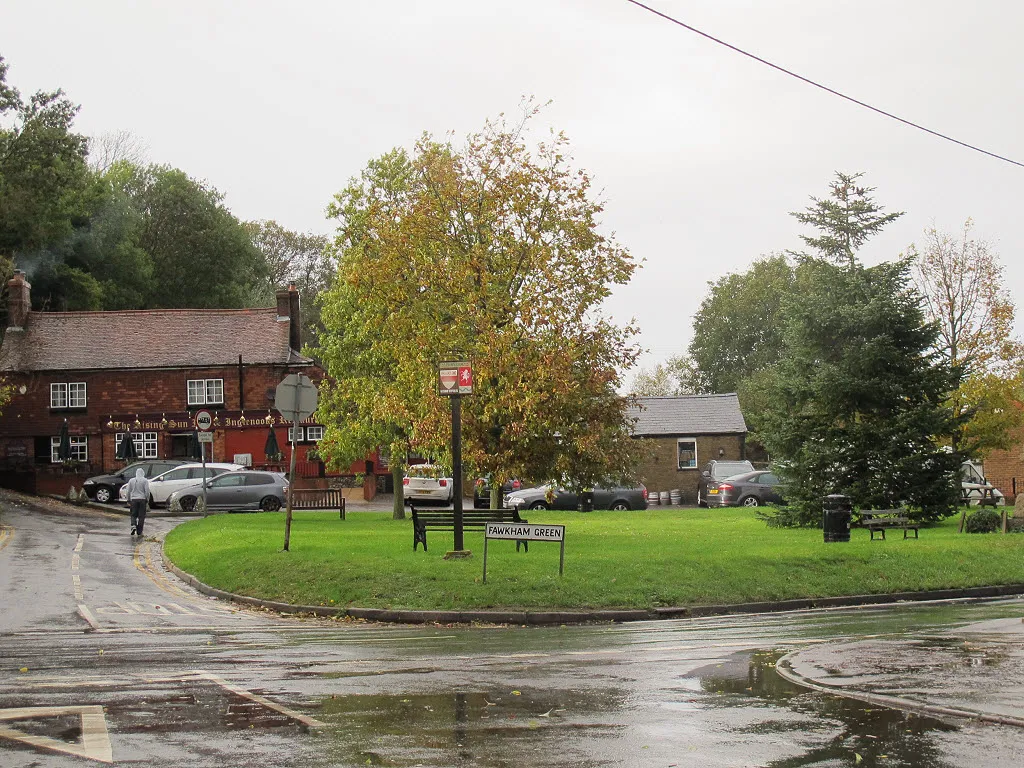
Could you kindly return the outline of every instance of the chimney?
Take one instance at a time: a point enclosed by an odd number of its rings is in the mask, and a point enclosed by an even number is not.
[[[299,295],[295,285],[291,283],[286,289],[279,289],[276,294],[277,304],[277,322],[289,322],[289,347],[297,352],[301,350],[301,335]]]
[[[22,270],[15,270],[13,276],[8,282],[8,329],[24,329],[31,306],[31,299],[30,294],[31,284],[26,281],[25,274]]]

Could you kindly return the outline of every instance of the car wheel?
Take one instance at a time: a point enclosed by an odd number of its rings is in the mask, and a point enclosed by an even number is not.
[[[112,488],[105,486],[98,486],[95,492],[95,501],[102,503],[107,503],[111,501],[113,494]]]
[[[741,506],[748,507],[756,507],[760,506],[760,500],[755,496],[746,496],[741,499],[739,503]]]
[[[261,500],[259,505],[261,510],[271,512],[279,510],[281,507],[281,502],[276,496],[266,496]]]
[[[543,501],[534,501],[529,507],[529,509],[534,510],[545,510],[549,509],[547,503]]]
[[[627,511],[631,509],[630,505],[626,501],[619,500],[614,503],[611,507],[612,510],[617,511]]]
[[[180,499],[180,506],[184,512],[191,512],[195,510],[197,499],[195,496],[188,495],[190,496],[185,496]]]

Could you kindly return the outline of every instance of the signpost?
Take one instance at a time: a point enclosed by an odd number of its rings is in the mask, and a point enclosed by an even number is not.
[[[277,387],[275,393],[275,408],[286,421],[292,422],[291,437],[291,451],[289,475],[289,486],[286,509],[286,527],[284,545],[284,551],[288,551],[290,543],[290,528],[292,520],[294,477],[296,458],[296,437],[299,423],[308,418],[315,412],[318,404],[318,392],[314,383],[305,374],[289,374]]]
[[[451,556],[464,557],[468,555],[464,548],[463,501],[461,446],[461,395],[472,394],[473,377],[471,364],[467,361],[444,361],[439,363],[438,390],[439,395],[451,397],[452,429],[452,438],[453,488],[454,550]]]
[[[486,583],[488,540],[493,539],[523,541],[543,541],[560,543],[559,576],[563,575],[564,565],[564,555],[565,525],[554,525],[519,523],[501,523],[491,522],[486,525],[485,533],[483,563],[483,583]]]
[[[203,510],[205,516],[207,505],[207,487],[208,479],[205,471],[206,457],[205,444],[210,443],[212,453],[213,433],[210,431],[213,424],[213,416],[209,411],[201,410],[195,414],[194,422],[198,433],[198,439],[201,450],[202,474],[202,488]]]

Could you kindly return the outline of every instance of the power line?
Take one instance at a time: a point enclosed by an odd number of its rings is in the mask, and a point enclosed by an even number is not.
[[[854,98],[778,65],[711,35],[636,0],[626,0],[630,3],[709,40],[819,89],[906,125],[969,149],[1020,167],[1024,167],[1023,163],[986,150],[908,120]]]

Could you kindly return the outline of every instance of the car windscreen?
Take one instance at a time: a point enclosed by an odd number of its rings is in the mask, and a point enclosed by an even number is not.
[[[714,465],[713,472],[713,476],[720,479],[729,477],[751,471],[751,467],[748,462],[719,462]]]

